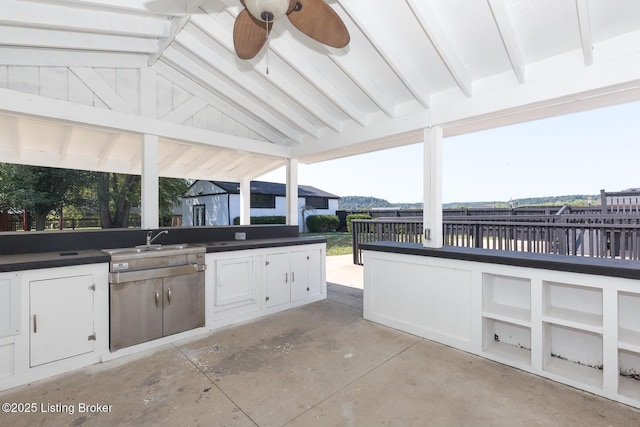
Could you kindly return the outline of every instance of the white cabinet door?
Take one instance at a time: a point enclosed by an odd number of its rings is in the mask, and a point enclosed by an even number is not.
[[[267,254],[266,261],[266,302],[267,308],[285,303],[290,302],[290,257],[289,253]]]
[[[291,272],[292,276],[291,289],[291,301],[297,301],[321,294],[322,290],[322,274],[320,257],[322,253],[318,250],[313,250],[309,251],[291,252]]]
[[[82,354],[92,352],[94,348],[94,302],[93,275],[80,276],[31,281],[29,285],[31,330],[30,337],[30,363],[31,367]]]
[[[20,334],[20,286],[17,273],[7,273],[5,274],[0,274],[0,338],[13,335]]]
[[[324,274],[323,268],[324,264],[322,261],[322,252],[319,250],[306,251],[308,258],[308,283],[307,281],[308,292],[307,297],[316,296],[323,293],[323,288],[322,286]]]
[[[215,267],[216,271],[215,304],[217,307],[229,305],[237,305],[250,302],[255,301],[254,271],[253,270],[254,261],[253,257],[241,257],[243,258],[226,259],[216,261]]]
[[[309,253],[305,251],[306,252],[292,252],[290,260],[291,262],[291,301],[294,302],[307,298],[309,293],[309,271],[310,257]]]

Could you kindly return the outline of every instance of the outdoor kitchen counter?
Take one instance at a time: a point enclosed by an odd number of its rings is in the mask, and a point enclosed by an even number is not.
[[[219,252],[234,251],[250,249],[266,248],[292,246],[319,243],[326,243],[326,238],[322,237],[286,237],[282,238],[273,238],[242,240],[218,241],[204,243],[207,249],[206,253]]]
[[[35,252],[0,256],[0,273],[5,272],[19,271],[59,267],[98,263],[109,263],[110,256],[97,249],[90,249],[88,250],[76,250],[52,252]]]
[[[30,270],[78,265],[98,263],[106,263],[110,262],[110,256],[99,249],[86,249],[84,250],[75,250],[44,252],[36,252],[8,255],[0,255],[0,273],[6,272]],[[250,249],[291,246],[326,242],[325,237],[283,237],[281,238],[272,238],[241,240],[202,242],[195,243],[183,242],[190,245],[206,247],[206,252],[219,252],[234,251]]]
[[[599,275],[633,279],[640,279],[640,262],[634,261],[605,258],[598,258],[510,251],[447,246],[437,249],[423,247],[421,244],[385,241],[360,244],[362,249],[375,251],[440,258],[453,259],[514,266]]]

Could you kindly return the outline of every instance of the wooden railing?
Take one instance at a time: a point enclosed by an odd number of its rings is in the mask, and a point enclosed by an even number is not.
[[[421,243],[423,234],[423,222],[422,218],[382,218],[374,220],[352,220],[353,250],[353,254],[354,264],[362,265],[362,251],[359,244],[378,241],[393,241],[400,242]]]
[[[552,217],[548,216],[527,218],[526,223],[521,216],[517,220],[494,217],[490,219],[448,218],[443,219],[443,245],[489,249],[577,256],[636,260],[640,259],[640,216],[626,217],[601,215],[598,219],[582,217],[580,220],[566,217]],[[372,220],[352,220],[354,263],[362,265],[362,251],[359,246],[362,243],[377,241],[392,241],[421,243],[423,236],[422,219],[395,218]]]

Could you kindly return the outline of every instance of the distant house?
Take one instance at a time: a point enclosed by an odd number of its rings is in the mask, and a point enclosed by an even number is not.
[[[238,183],[231,182],[198,180],[191,185],[182,200],[182,226],[193,226],[232,225],[235,218],[240,217],[240,188]],[[252,181],[250,189],[250,213],[251,217],[264,216],[286,216],[286,184],[257,181]],[[300,227],[300,231],[304,231],[304,224],[307,216],[323,214],[335,215],[338,206],[339,196],[321,190],[311,186],[298,185],[298,223]]]
[[[607,192],[603,189],[601,192],[601,205],[603,213],[640,213],[640,188],[629,188],[629,189],[617,192]]]

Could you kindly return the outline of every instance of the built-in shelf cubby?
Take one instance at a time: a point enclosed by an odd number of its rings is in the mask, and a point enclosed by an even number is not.
[[[531,332],[530,328],[515,324],[489,318],[483,318],[483,351],[494,356],[509,360],[514,363],[529,366],[531,365]]]
[[[602,387],[603,379],[603,342],[602,335],[591,331],[573,328],[557,324],[545,322],[543,327],[544,353],[544,370],[591,386]]]
[[[619,350],[619,372],[618,393],[625,396],[638,400],[640,400],[640,353],[623,350]]]
[[[602,312],[603,302],[602,289],[552,282],[543,282],[543,321],[576,329],[588,331],[598,334],[602,334]]]
[[[529,279],[484,273],[483,276],[483,315],[484,317],[507,322],[527,327],[531,327],[531,287]]]
[[[519,365],[531,366],[531,287],[529,279],[485,273],[483,277],[483,352],[510,361]]]
[[[640,353],[640,294],[621,292],[618,295],[618,312],[619,324],[618,334],[619,348],[631,351],[636,353]]]

